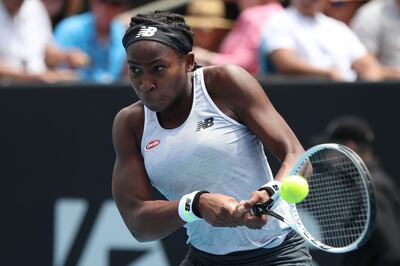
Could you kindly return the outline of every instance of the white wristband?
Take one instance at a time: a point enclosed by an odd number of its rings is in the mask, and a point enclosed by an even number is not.
[[[195,191],[193,192],[185,195],[180,199],[178,209],[178,213],[181,219],[188,223],[190,223],[201,219],[194,214],[192,208],[193,200],[195,196],[199,191]]]
[[[275,180],[271,180],[260,188],[259,190],[266,190],[270,197],[272,197],[272,195],[279,191],[281,184],[280,182]]]

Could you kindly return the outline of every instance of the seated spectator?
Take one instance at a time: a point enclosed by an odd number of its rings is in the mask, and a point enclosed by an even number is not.
[[[324,13],[329,16],[341,21],[349,25],[353,17],[358,9],[368,1],[369,0],[329,0],[324,10]]]
[[[381,80],[385,78],[383,74],[381,66],[375,57],[370,54],[362,44],[357,37],[345,23],[326,16],[321,12],[324,8],[325,0],[292,0],[290,5],[285,12],[273,17],[266,27],[263,36],[262,52],[260,60],[271,63],[278,73],[286,75],[298,75],[328,78],[339,81],[353,81],[357,79],[368,80]]]
[[[233,21],[225,18],[226,13],[224,0],[193,0],[186,6],[186,16],[184,17],[186,22],[191,28],[194,34],[194,45],[214,52],[217,51],[223,39],[233,26]]]
[[[272,15],[283,11],[283,8],[279,2],[275,0],[254,0],[250,1],[244,0],[236,0],[237,3],[241,12],[233,28],[224,39],[218,53],[215,53],[195,46],[193,50],[196,57],[196,61],[201,65],[230,64],[235,64],[241,66],[254,75],[258,74],[259,69],[258,58],[258,54],[261,32],[265,24],[268,22]]]
[[[384,67],[388,77],[394,79],[398,79],[400,76],[400,36],[399,32],[400,24],[400,0],[373,0],[361,7],[357,12],[352,21],[351,26],[353,30],[370,52],[375,55]]]
[[[106,83],[114,82],[120,80],[123,76],[126,57],[125,52],[121,41],[126,29],[124,25],[120,22],[113,20],[115,16],[132,7],[132,1],[128,0],[90,0],[90,12],[85,13],[67,18],[61,21],[55,29],[55,40],[58,45],[64,49],[78,49],[89,55],[90,63],[87,67],[77,70],[83,81]]]
[[[352,116],[343,116],[333,120],[328,124],[322,137],[320,137],[320,141],[325,142],[332,142],[342,144],[354,150],[363,160],[366,164],[371,174],[371,179],[374,190],[376,206],[376,213],[375,228],[369,240],[362,246],[356,250],[344,255],[343,266],[396,266],[400,265],[400,230],[399,226],[400,216],[400,191],[398,186],[394,181],[384,170],[374,152],[372,147],[374,143],[374,132],[369,123],[360,117]]]
[[[63,19],[72,15],[74,15],[83,12],[85,9],[84,1],[82,0],[42,0],[50,17],[53,28]]]
[[[78,68],[85,64],[85,59],[84,55],[78,52],[61,52],[52,42],[52,34],[50,21],[42,2],[38,0],[4,0],[0,2],[0,36],[2,36],[0,44],[0,76],[2,83],[7,82],[16,82],[33,81],[53,83],[54,82],[76,80],[76,75],[69,71],[58,71],[50,68],[57,64],[62,63],[74,68]]]

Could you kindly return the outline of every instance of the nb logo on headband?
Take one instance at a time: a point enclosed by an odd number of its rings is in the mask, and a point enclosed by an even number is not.
[[[142,26],[141,28],[135,37],[135,38],[144,37],[149,37],[154,36],[155,33],[158,29],[155,27],[150,27],[152,26],[146,27],[147,26]]]

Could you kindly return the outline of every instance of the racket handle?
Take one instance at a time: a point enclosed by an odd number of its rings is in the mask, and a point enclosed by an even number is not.
[[[262,214],[266,214],[269,209],[270,209],[274,202],[274,199],[271,198],[267,201],[262,203],[258,203],[253,206],[251,210],[253,215],[257,216],[261,216]]]
[[[261,215],[261,211],[258,205],[261,203],[257,203],[256,205],[252,207],[251,212],[252,214],[258,217],[262,216]]]

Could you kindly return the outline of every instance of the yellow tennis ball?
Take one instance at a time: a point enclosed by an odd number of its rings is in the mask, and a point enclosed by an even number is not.
[[[282,182],[281,186],[279,190],[280,196],[286,201],[293,204],[298,203],[304,200],[308,194],[309,190],[308,181],[307,183],[306,179],[300,176],[296,175],[292,175],[292,176],[285,177]]]

